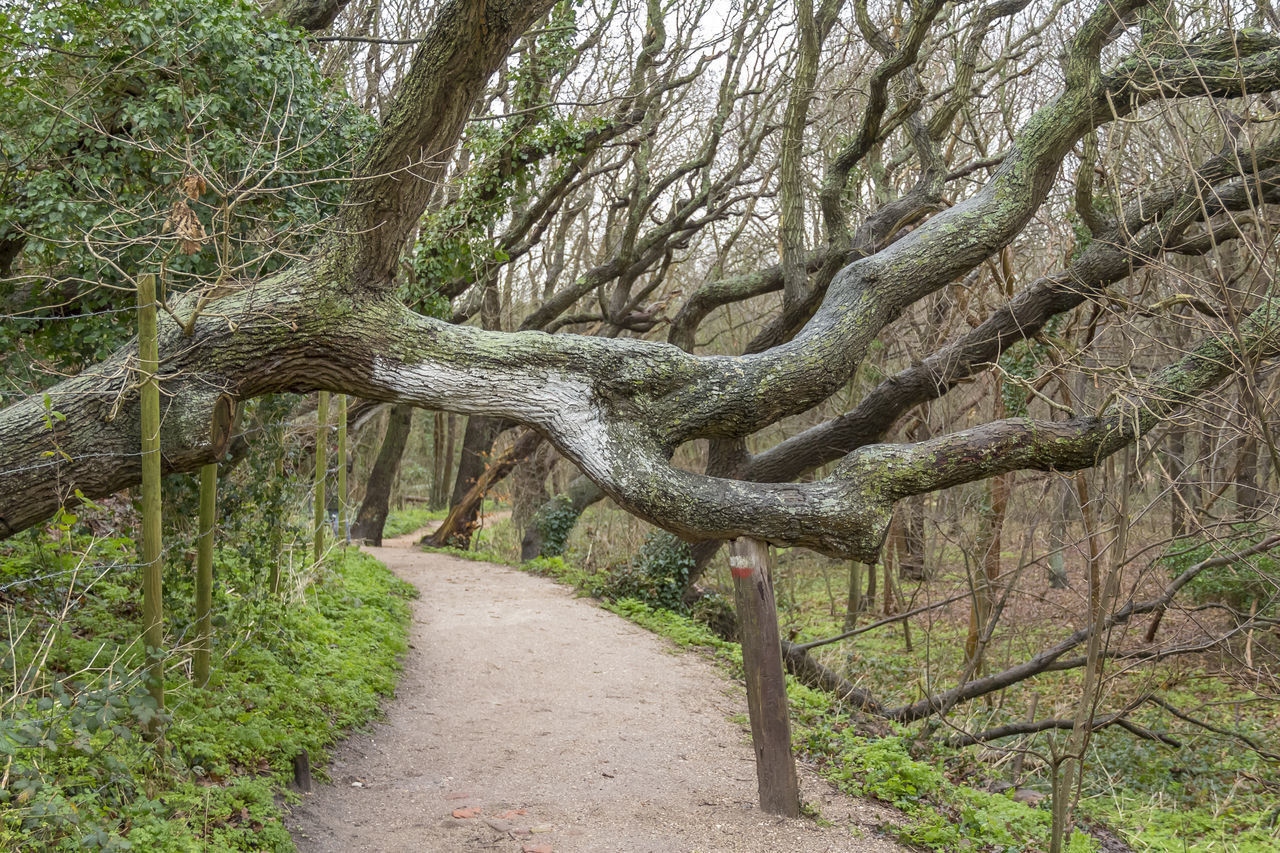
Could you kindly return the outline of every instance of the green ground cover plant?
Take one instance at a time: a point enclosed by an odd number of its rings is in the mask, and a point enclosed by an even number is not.
[[[1050,819],[1046,799],[1038,806],[1012,800],[1009,786],[1008,766],[1016,752],[1026,750],[1016,787],[1031,795],[1049,793],[1049,733],[1001,744],[1011,750],[950,749],[939,743],[950,730],[976,731],[1021,719],[1031,692],[1051,698],[1078,696],[1078,671],[1045,673],[1033,683],[1012,687],[994,703],[970,703],[951,710],[947,725],[930,732],[911,726],[885,735],[883,721],[860,720],[841,708],[832,696],[788,680],[796,747],[847,792],[877,799],[903,810],[906,816],[896,834],[905,842],[936,850],[1046,850]],[[1092,739],[1079,812],[1087,825],[1109,828],[1135,850],[1263,853],[1280,844],[1280,812],[1262,780],[1273,778],[1273,764],[1238,742],[1180,722],[1158,707],[1147,706],[1133,713],[1135,723],[1178,739],[1180,748],[1140,739],[1123,730],[1101,730]],[[603,600],[603,606],[683,646],[704,649],[740,678],[741,659],[737,644],[721,638],[694,612],[668,609],[650,596],[618,596],[618,590],[634,588],[640,538],[633,533],[601,538],[600,532],[616,529],[603,508],[593,508],[594,543],[580,529],[569,539],[563,557],[537,559],[524,566]],[[887,705],[915,701],[923,688],[952,684],[963,666],[964,623],[939,614],[915,622],[914,647],[908,648],[899,625],[890,626],[820,650],[828,666],[849,673]],[[1212,723],[1264,742],[1279,723],[1274,708],[1258,703],[1256,695],[1214,675],[1210,657],[1173,660],[1142,676],[1118,674],[1110,683],[1109,703],[1121,704],[1151,689],[1155,677],[1170,702]],[[784,635],[799,643],[841,632],[846,568],[803,552],[781,551],[775,580]],[[1020,645],[995,644],[988,654],[991,668],[1014,661],[1021,650],[1051,643],[1060,625],[1021,626]],[[711,592],[729,589],[726,569],[714,562],[702,585]],[[919,582],[902,579],[900,595],[907,600],[927,600]],[[1096,839],[1079,831],[1069,841],[1073,852],[1097,849]]]
[[[218,552],[219,606],[211,683],[205,690],[190,686],[189,626],[182,618],[170,621],[171,647],[165,659],[168,707],[158,711],[142,680],[133,543],[124,537],[94,540],[79,534],[54,544],[27,537],[0,545],[0,602],[6,634],[3,702],[0,707],[0,850],[289,851],[294,847],[282,823],[281,800],[294,757],[305,749],[316,762],[344,730],[376,716],[381,698],[392,691],[407,636],[409,585],[397,580],[377,560],[355,551],[336,551],[285,598],[269,598],[251,583],[263,573],[231,549]],[[170,566],[168,612],[184,614],[183,582]],[[143,727],[159,718],[159,737],[149,738]]]

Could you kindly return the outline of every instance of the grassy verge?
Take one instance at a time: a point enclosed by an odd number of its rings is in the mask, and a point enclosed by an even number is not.
[[[443,520],[447,514],[447,510],[433,510],[420,506],[412,506],[389,511],[383,530],[383,538],[388,539],[414,532],[423,528],[430,522]]]
[[[74,553],[54,553],[34,543],[6,544],[0,554],[0,621],[5,627],[3,702],[0,713],[0,850],[293,851],[278,800],[290,776],[291,760],[304,748],[317,761],[345,729],[377,715],[381,696],[391,692],[406,643],[410,586],[394,578],[380,563],[359,552],[336,553],[312,576],[293,585],[287,599],[272,599],[244,586],[252,577],[230,552],[219,553],[219,602],[213,676],[207,689],[194,689],[189,683],[189,629],[182,577],[165,577],[172,650],[167,659],[167,709],[158,713],[139,677],[138,598],[132,569],[110,571],[113,557],[133,553],[132,542],[118,538]],[[160,740],[144,738],[143,725],[160,717]],[[33,564],[60,570],[32,576]],[[72,557],[83,571],[62,569]]]
[[[969,850],[1017,851],[1047,849],[1050,818],[1048,811],[1033,808],[1002,795],[984,792],[950,782],[940,762],[913,758],[907,738],[869,736],[848,713],[836,710],[833,696],[804,686],[787,676],[788,697],[792,713],[793,741],[802,756],[846,794],[878,800],[902,811],[902,824],[884,829],[903,842],[938,851]],[[742,677],[740,646],[719,638],[692,618],[630,599],[604,603],[604,607],[682,646],[703,649],[737,679]],[[1098,847],[1091,837],[1077,831],[1069,842],[1068,853],[1089,853]]]

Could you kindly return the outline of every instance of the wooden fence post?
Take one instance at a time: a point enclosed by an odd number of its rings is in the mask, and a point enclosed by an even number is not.
[[[768,564],[768,546],[764,541],[741,537],[730,542],[730,564],[735,590],[753,745],[757,760],[757,776],[762,811],[797,818],[800,813],[799,789],[791,743],[788,707],[774,592]]]
[[[325,500],[325,479],[327,471],[327,426],[330,391],[320,391],[318,399],[316,444],[315,449],[315,469],[313,493],[314,509],[314,526],[313,561],[318,563],[324,554],[324,538],[326,513]]]
[[[212,567],[218,463],[209,463],[200,468],[200,496],[196,590],[196,610],[197,632],[193,663],[195,684],[198,688],[207,686],[210,674],[212,623],[211,619],[213,574]]]
[[[161,512],[161,464],[158,371],[158,335],[156,305],[156,276],[149,274],[139,277],[137,291],[141,419],[143,608],[144,642],[148,659],[148,688],[160,711],[164,706],[164,663],[160,655],[163,645],[163,634]]]
[[[345,545],[349,540],[349,533],[347,515],[348,486],[347,481],[347,395],[340,395],[338,399],[337,460],[338,535],[339,541]]]

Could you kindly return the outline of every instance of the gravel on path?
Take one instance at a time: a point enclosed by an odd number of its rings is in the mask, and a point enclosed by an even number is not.
[[[891,809],[842,795],[802,766],[803,797],[822,819],[783,820],[757,811],[753,755],[745,728],[729,718],[746,714],[744,691],[710,662],[583,600],[561,585],[510,568],[417,551],[410,535],[367,550],[419,589],[402,682],[382,721],[338,747],[329,770],[333,782],[307,794],[286,820],[301,853],[462,853],[467,850],[506,853],[893,853],[906,850],[879,833],[879,827],[896,819]]]

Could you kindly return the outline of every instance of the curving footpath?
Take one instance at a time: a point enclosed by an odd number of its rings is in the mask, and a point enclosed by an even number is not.
[[[747,735],[730,717],[746,715],[743,690],[705,660],[577,597],[564,586],[505,567],[416,551],[414,534],[368,550],[419,589],[403,679],[383,721],[337,748],[329,772],[334,782],[319,787],[293,810],[287,822],[301,853],[461,853],[468,850],[525,853],[892,853],[906,850],[877,833],[895,814],[875,804],[844,797],[802,767],[803,799],[819,811],[822,821],[778,819],[757,811],[753,758]]]

